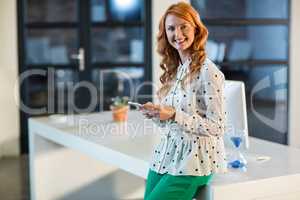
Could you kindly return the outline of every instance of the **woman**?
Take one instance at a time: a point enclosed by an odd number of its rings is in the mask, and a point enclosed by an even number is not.
[[[223,92],[224,86],[224,76],[214,63],[207,58],[205,50],[205,45],[208,35],[208,31],[201,21],[197,12],[187,3],[181,2],[170,6],[160,20],[158,38],[158,52],[162,58],[160,66],[164,71],[160,78],[162,86],[157,93],[159,98],[159,104],[155,105],[150,102],[143,105],[147,117],[152,118],[154,122],[163,127],[161,141],[154,150],[152,159],[148,175],[144,199],[149,200],[156,200],[160,199],[165,200],[178,199],[183,200],[192,199],[199,187],[208,184],[214,173],[221,173],[226,172],[226,162],[223,139],[225,117]],[[155,113],[159,114],[156,120]]]

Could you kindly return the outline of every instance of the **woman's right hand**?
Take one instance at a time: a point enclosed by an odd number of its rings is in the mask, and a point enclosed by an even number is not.
[[[148,118],[159,117],[159,113],[160,107],[159,105],[156,105],[151,102],[146,102],[148,103],[143,104],[142,108],[141,108],[143,113],[146,118]]]

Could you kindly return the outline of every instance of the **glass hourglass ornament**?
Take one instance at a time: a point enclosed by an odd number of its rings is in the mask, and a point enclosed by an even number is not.
[[[245,135],[243,131],[241,131],[235,130],[230,136],[230,140],[233,146],[233,148],[228,160],[228,166],[231,168],[241,169],[246,167],[247,163],[247,161],[244,156],[242,152],[242,147],[244,142],[245,144]]]

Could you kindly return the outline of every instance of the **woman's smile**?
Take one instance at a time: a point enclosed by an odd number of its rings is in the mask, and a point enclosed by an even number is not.
[[[185,44],[186,40],[186,38],[182,38],[184,39],[176,39],[174,40],[178,46],[183,46]]]

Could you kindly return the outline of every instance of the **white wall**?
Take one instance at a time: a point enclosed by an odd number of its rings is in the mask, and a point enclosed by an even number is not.
[[[15,102],[14,93],[14,86],[17,79],[18,70],[17,55],[17,22],[16,18],[17,14],[16,7],[16,0],[1,0],[0,3],[0,157],[4,155],[19,155],[19,112]]]
[[[289,144],[296,147],[300,147],[300,119],[299,121],[300,115],[300,0],[291,0],[291,22],[290,55],[290,67],[289,74],[290,78],[289,83],[289,93],[290,91],[289,100]]]

